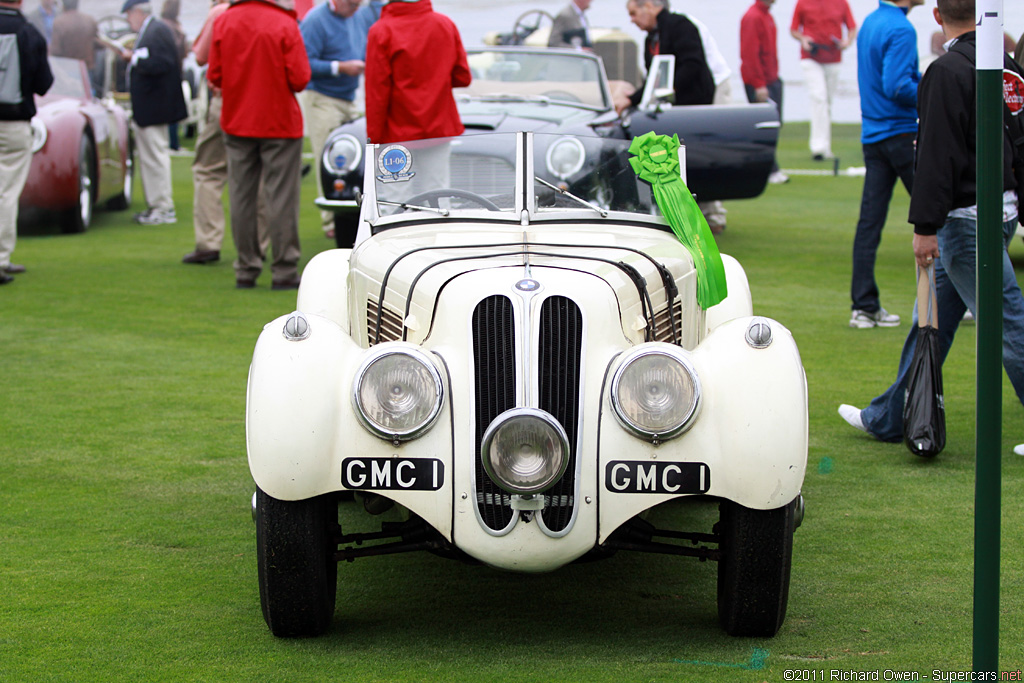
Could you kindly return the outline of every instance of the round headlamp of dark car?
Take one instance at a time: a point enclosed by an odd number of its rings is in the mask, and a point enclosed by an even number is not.
[[[443,389],[439,372],[427,356],[421,352],[410,348],[384,348],[368,355],[357,371],[353,389],[353,400],[357,413],[368,430],[384,439],[401,441],[413,439],[425,433],[433,424],[440,412],[443,400]]]
[[[341,134],[330,138],[325,146],[323,154],[323,161],[326,168],[334,174],[347,174],[357,169],[362,159],[362,147],[359,142],[354,136],[347,134]]]
[[[562,180],[566,180],[573,176],[581,170],[586,159],[586,152],[584,146],[576,137],[563,137],[552,143],[547,150],[546,159],[546,166],[549,173]]]
[[[513,494],[527,495],[543,492],[555,484],[563,475],[568,463],[570,452],[568,438],[564,429],[554,417],[544,411],[528,408],[515,408],[507,411],[495,418],[485,431],[481,446],[482,464],[489,477],[502,489]]]
[[[40,150],[46,143],[48,135],[47,129],[42,120],[38,117],[33,117],[30,122],[32,137],[31,151],[34,153]]]
[[[672,438],[684,432],[693,424],[700,408],[701,390],[699,378],[689,359],[681,352],[670,347],[641,347],[628,353],[614,373],[611,384],[611,399],[615,415],[622,425],[640,437],[656,442]]]

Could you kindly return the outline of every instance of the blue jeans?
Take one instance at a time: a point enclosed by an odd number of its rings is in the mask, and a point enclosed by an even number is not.
[[[937,306],[940,340],[940,362],[944,362],[964,313],[968,308],[976,315],[976,221],[971,219],[948,219],[937,235],[941,258],[935,263]],[[1024,301],[1005,247],[1014,236],[1017,220],[1003,223],[1003,364],[1020,401],[1024,404]],[[901,354],[896,382],[861,412],[862,421],[870,434],[883,441],[900,441],[903,437],[903,413],[908,369],[914,353],[918,329],[916,306],[912,323]]]
[[[877,252],[896,181],[900,178],[909,194],[913,188],[915,152],[914,146],[915,135],[907,133],[891,137],[876,143],[862,145],[866,170],[859,218],[853,245],[853,264],[851,290],[852,309],[874,313],[880,309],[879,293],[874,273]]]

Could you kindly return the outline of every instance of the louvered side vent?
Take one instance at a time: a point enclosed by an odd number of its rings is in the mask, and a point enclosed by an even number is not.
[[[474,455],[476,471],[476,499],[481,518],[489,528],[496,531],[504,529],[511,522],[513,513],[510,496],[491,481],[484,470],[479,455],[483,434],[495,417],[516,406],[516,372],[514,316],[511,302],[506,296],[496,295],[485,299],[478,304],[472,318],[476,411],[476,435]]]
[[[584,331],[581,312],[574,302],[564,297],[554,296],[545,300],[541,310],[538,378],[540,394],[540,408],[555,417],[566,431],[570,446],[570,459],[565,473],[552,489],[546,492],[547,504],[542,514],[546,527],[553,532],[562,531],[569,525],[575,505],[576,475],[576,453],[580,406],[581,351]]]
[[[401,339],[403,326],[401,316],[385,306],[380,317],[380,335],[377,339],[378,311],[378,302],[372,298],[367,300],[367,319],[368,341],[371,346],[378,342],[395,341]]]
[[[656,337],[654,341],[670,343],[676,343],[678,338],[681,337],[682,311],[682,302],[680,298],[676,297],[671,308],[672,316],[669,315],[669,306],[664,306],[656,312],[654,317],[655,321]],[[673,335],[673,323],[677,334]]]

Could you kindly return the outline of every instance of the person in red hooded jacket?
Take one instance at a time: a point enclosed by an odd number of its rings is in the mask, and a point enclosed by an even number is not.
[[[232,232],[238,254],[235,264],[237,288],[252,289],[263,268],[257,225],[257,197],[262,192],[267,208],[267,221],[273,254],[272,269],[272,289],[295,289],[299,286],[298,263],[300,256],[298,228],[303,130],[303,119],[295,94],[303,90],[311,78],[311,70],[294,11],[267,0],[237,0],[214,22],[207,78],[222,94],[221,127],[225,135]]]
[[[430,0],[394,0],[383,8],[382,16],[371,28],[368,35],[365,76],[367,134],[372,143],[389,143],[460,135],[464,130],[451,89],[468,86],[472,81],[466,55],[457,27],[447,16],[434,12]]]

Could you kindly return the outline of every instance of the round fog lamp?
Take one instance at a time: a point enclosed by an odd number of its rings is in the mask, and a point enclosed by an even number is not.
[[[507,411],[498,416],[485,431],[481,448],[482,463],[489,477],[505,491],[516,494],[533,494],[547,490],[559,480],[567,467],[570,452],[567,433],[554,417],[544,411],[526,408],[519,408]]]
[[[698,375],[688,360],[681,353],[664,348],[641,348],[624,359],[616,371],[611,384],[611,398],[614,411],[621,424],[639,436],[655,441],[665,440],[681,434],[691,425],[698,411],[701,391]]]
[[[354,387],[354,405],[365,426],[376,435],[389,440],[408,440],[416,437],[428,430],[439,414],[442,403],[442,387],[440,375],[431,361],[421,352],[406,347],[399,350],[387,349],[370,354],[357,371]]]

